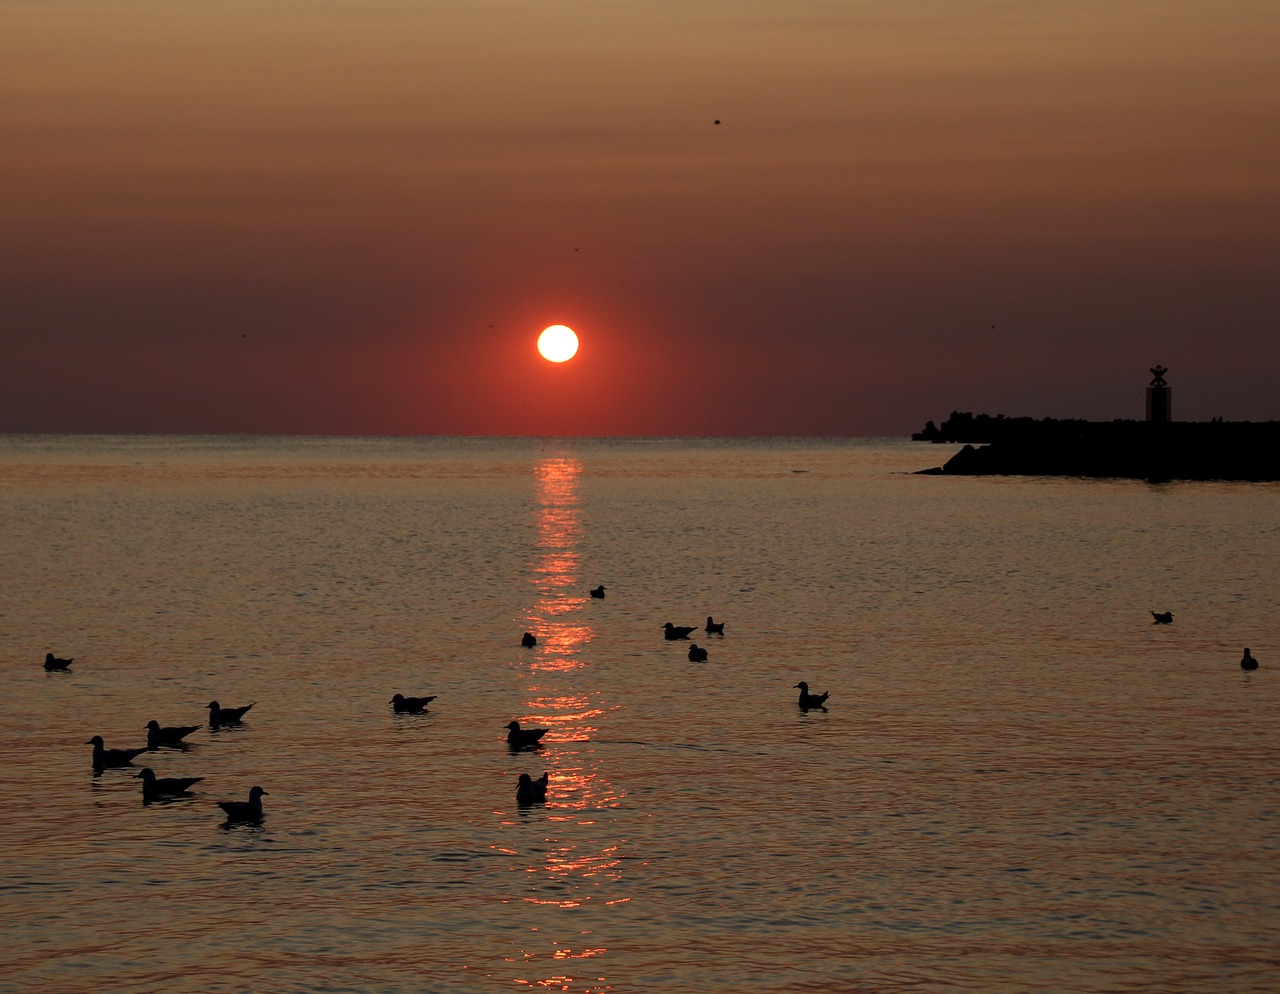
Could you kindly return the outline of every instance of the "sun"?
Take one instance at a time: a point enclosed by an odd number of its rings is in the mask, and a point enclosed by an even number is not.
[[[579,344],[577,335],[572,329],[564,325],[552,325],[543,330],[538,338],[537,347],[540,354],[549,361],[556,363],[562,363],[570,359],[577,353]]]

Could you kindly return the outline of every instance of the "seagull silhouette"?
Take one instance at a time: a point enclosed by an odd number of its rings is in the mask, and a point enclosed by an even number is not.
[[[1166,611],[1162,613],[1153,612],[1151,613],[1154,620],[1152,624],[1171,624],[1173,620],[1173,613],[1170,611]]]
[[[208,707],[210,714],[209,724],[211,728],[216,728],[222,725],[235,724],[241,723],[243,717],[257,702],[239,708],[222,708],[217,700],[209,702]]]
[[[537,641],[536,637],[530,632],[525,632],[522,637],[521,642],[522,646],[527,648],[535,646]]]
[[[150,720],[146,727],[148,748],[153,750],[163,746],[183,746],[182,738],[204,726],[199,725],[193,726],[179,726],[161,727],[156,720]]]
[[[269,794],[260,786],[256,785],[251,788],[248,801],[224,801],[216,802],[226,815],[227,822],[260,822],[263,818],[263,809],[261,797]]]
[[[144,803],[148,803],[161,797],[171,797],[183,795],[196,783],[201,782],[204,778],[200,777],[180,778],[157,778],[152,768],[144,768],[134,777],[143,779],[142,788]]]
[[[1250,650],[1247,646],[1243,651],[1243,655],[1240,662],[1241,669],[1249,671],[1258,669],[1258,662],[1251,654]]]
[[[703,662],[707,660],[708,656],[707,650],[699,647],[696,643],[692,643],[688,651],[688,659],[692,662]]]
[[[550,773],[545,772],[540,779],[534,781],[527,772],[519,775],[516,793],[517,803],[521,806],[528,806],[533,804],[545,802]]]
[[[43,664],[45,671],[66,671],[75,659],[69,658],[64,659],[56,657],[51,653],[47,653]]]
[[[591,598],[600,599],[605,599],[605,589],[604,585],[599,585],[599,586],[590,590],[589,593]]]
[[[800,690],[798,705],[802,710],[817,709],[826,710],[825,703],[830,694],[830,690],[819,695],[809,693],[807,682],[801,681],[794,687]]]
[[[105,749],[102,736],[96,735],[85,743],[93,745],[93,765],[94,769],[115,768],[131,765],[133,759],[147,751],[146,747],[134,749]]]
[[[435,700],[438,695],[434,695],[422,697],[406,697],[398,693],[393,696],[389,703],[393,705],[394,712],[398,714],[407,713],[420,714],[424,712],[431,701]]]
[[[708,616],[706,620],[705,630],[709,635],[713,635],[717,634],[724,635],[724,623],[718,623],[714,622],[712,616]]]
[[[695,630],[695,626],[674,626],[671,622],[666,622],[663,627],[665,640],[674,640],[687,639],[691,633]]]
[[[526,749],[540,747],[542,737],[547,733],[548,729],[522,729],[518,721],[513,720],[505,726],[508,730],[507,743],[512,749]]]

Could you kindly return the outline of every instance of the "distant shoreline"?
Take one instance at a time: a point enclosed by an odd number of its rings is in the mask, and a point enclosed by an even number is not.
[[[942,466],[917,471],[924,475],[1019,475],[1143,479],[1152,481],[1207,480],[1266,482],[1280,481],[1280,422],[1155,422],[1124,420],[1093,422],[1075,419],[1033,419],[955,412],[939,427],[930,420],[925,429],[912,435],[913,440],[943,443],[964,443],[964,447]]]

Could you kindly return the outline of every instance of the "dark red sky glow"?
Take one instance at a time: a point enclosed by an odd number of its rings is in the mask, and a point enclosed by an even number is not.
[[[1280,312],[1280,8],[1255,0],[1171,4],[947,2],[634,5],[592,2],[494,3],[475,8],[392,0],[312,6],[281,2],[178,5],[130,0],[111,5],[11,4],[0,16],[0,345],[0,431],[564,435],[903,435],[956,409],[1036,416],[1141,417],[1148,366],[1167,364],[1177,418],[1280,419],[1275,323]],[[536,356],[536,334],[552,322],[575,327],[583,349],[561,368]]]

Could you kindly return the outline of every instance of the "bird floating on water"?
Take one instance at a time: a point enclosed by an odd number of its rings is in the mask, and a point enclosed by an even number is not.
[[[1173,613],[1170,611],[1159,613],[1152,611],[1151,613],[1154,619],[1153,624],[1171,624],[1173,621]]]
[[[85,743],[93,745],[93,767],[98,770],[106,768],[116,768],[131,765],[133,759],[147,751],[146,747],[134,749],[105,749],[102,736],[96,735]]]
[[[712,616],[708,616],[706,620],[705,630],[708,635],[724,635],[724,623],[715,623]]]
[[[74,660],[74,657],[65,659],[54,656],[51,652],[46,654],[43,666],[46,671],[66,671]]]
[[[518,721],[513,720],[505,726],[508,730],[507,743],[512,749],[523,749],[539,747],[541,738],[547,733],[548,729],[522,729]]]
[[[186,794],[191,787],[205,778],[199,777],[177,778],[157,778],[152,768],[144,768],[134,777],[143,779],[142,788],[144,804],[163,797],[174,797]]]
[[[525,773],[520,774],[516,792],[517,803],[521,806],[528,806],[533,804],[545,802],[550,773],[545,772],[538,780],[532,779],[529,774]]]
[[[522,646],[527,648],[535,646],[537,643],[536,637],[530,632],[526,631],[523,635],[521,641]]]
[[[390,701],[396,714],[413,713],[419,714],[424,712],[430,702],[435,700],[438,695],[434,695],[422,697],[407,697],[397,692]]]
[[[210,714],[209,724],[211,728],[216,728],[222,725],[238,724],[242,721],[243,717],[257,702],[239,708],[223,708],[216,700],[210,702],[208,706]]]
[[[600,599],[605,599],[605,589],[604,585],[600,585],[588,591],[591,598]]]
[[[830,690],[819,695],[809,693],[807,682],[801,681],[794,687],[800,690],[798,705],[802,710],[817,709],[826,710],[825,703],[830,694]]]
[[[1243,655],[1240,662],[1241,669],[1250,671],[1258,669],[1258,661],[1251,655],[1250,648],[1246,647],[1243,651]]]
[[[218,806],[225,812],[228,822],[260,822],[263,818],[263,809],[261,797],[269,794],[260,786],[256,785],[251,788],[248,801],[218,801]]]
[[[148,748],[153,750],[163,746],[183,746],[182,738],[204,726],[199,725],[193,726],[177,726],[161,727],[156,720],[150,720],[146,727]]]
[[[676,626],[669,622],[666,622],[663,627],[665,640],[674,640],[687,639],[694,630],[696,626]]]
[[[706,649],[700,647],[694,642],[690,647],[688,653],[688,659],[692,662],[705,662],[708,657],[708,653]]]

